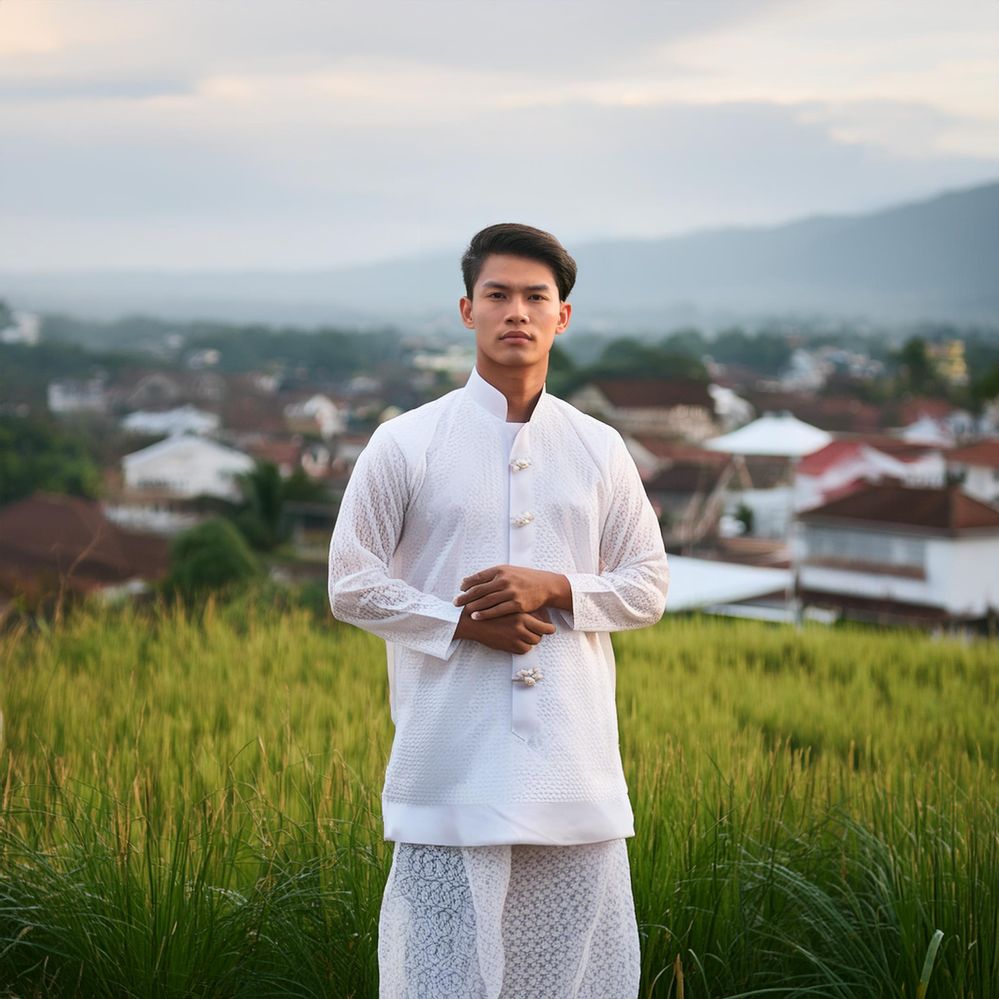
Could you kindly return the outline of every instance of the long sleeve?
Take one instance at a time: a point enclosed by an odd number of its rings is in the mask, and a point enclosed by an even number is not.
[[[572,593],[572,612],[560,612],[570,628],[582,631],[606,632],[641,628],[656,623],[663,615],[668,585],[668,566],[660,527],[634,463],[621,440],[616,438],[611,465],[612,498],[600,539],[600,574],[566,573]]]
[[[449,602],[422,591],[390,575],[390,564],[403,528],[410,487],[405,457],[391,434],[380,427],[359,457],[347,486],[330,543],[328,588],[332,613],[337,619],[356,625],[394,643],[442,659],[449,659],[459,643],[453,636],[462,610]]]

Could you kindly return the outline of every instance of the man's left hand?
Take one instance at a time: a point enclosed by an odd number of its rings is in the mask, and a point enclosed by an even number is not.
[[[572,611],[571,589],[567,577],[561,574],[512,565],[497,565],[472,574],[461,581],[462,592],[454,600],[455,606],[467,606],[473,619],[478,620],[518,613],[531,613],[545,606]]]

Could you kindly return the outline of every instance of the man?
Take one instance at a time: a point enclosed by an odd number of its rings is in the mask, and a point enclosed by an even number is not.
[[[381,999],[634,999],[639,987],[639,946],[625,839],[634,835],[633,816],[619,754],[611,632],[654,624],[663,614],[668,574],[661,533],[635,467],[618,433],[544,391],[550,349],[569,324],[576,264],[554,236],[532,227],[501,223],[476,234],[463,258],[462,322],[476,337],[476,365],[465,387],[379,426],[355,466],[331,540],[329,590],[333,615],[387,639],[390,706],[396,729],[382,797],[385,839],[396,841],[378,931]]]

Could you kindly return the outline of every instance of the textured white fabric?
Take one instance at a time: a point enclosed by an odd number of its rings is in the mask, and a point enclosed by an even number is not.
[[[397,843],[382,903],[379,930],[379,999],[637,999],[640,975],[640,953],[625,839],[611,841],[566,847],[522,846],[453,847]]]
[[[388,646],[390,705],[396,729],[382,797],[386,840],[461,846],[519,843],[570,845],[634,835],[633,818],[619,753],[611,631],[650,625],[663,615],[668,570],[660,529],[632,460],[618,432],[543,392],[530,419],[507,443],[505,396],[474,372],[466,387],[379,426],[358,460],[344,496],[329,552],[329,594],[334,615],[385,638]],[[572,613],[550,611],[556,631],[523,657],[453,638],[460,611],[453,602],[464,576],[505,562],[566,574],[572,590]],[[531,687],[512,679],[523,668],[538,668],[545,678]]]

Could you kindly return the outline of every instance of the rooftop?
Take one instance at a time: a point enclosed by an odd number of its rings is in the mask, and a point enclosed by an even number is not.
[[[700,406],[714,412],[714,403],[708,391],[707,384],[688,379],[630,378],[595,379],[592,383],[615,408],[631,409],[642,408],[668,408],[679,405]]]
[[[126,532],[107,519],[96,502],[76,497],[42,493],[37,493],[30,497],[7,505],[0,510],[0,563],[7,578],[32,577],[40,575],[72,576],[78,588],[115,584],[137,577],[152,579],[164,574],[168,565],[168,544],[163,539],[149,535]]]
[[[948,462],[968,465],[989,467],[999,470],[999,439],[981,440],[970,445],[948,451],[946,455]]]
[[[949,533],[977,529],[999,530],[999,509],[969,496],[956,486],[945,488],[917,488],[898,485],[878,484],[799,514],[799,519],[805,522],[837,520],[912,528]]]

